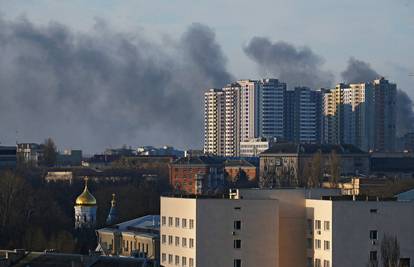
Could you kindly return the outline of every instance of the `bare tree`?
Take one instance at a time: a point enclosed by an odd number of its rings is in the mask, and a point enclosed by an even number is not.
[[[329,158],[329,164],[330,176],[330,180],[331,186],[335,187],[337,184],[339,180],[341,171],[341,161],[340,156],[335,152],[337,151],[333,150],[330,155]]]
[[[381,242],[381,254],[382,266],[385,267],[398,267],[399,263],[400,253],[400,248],[399,243],[396,237],[390,236],[386,234],[384,234],[384,235]]]
[[[44,165],[45,165],[49,167],[55,166],[57,161],[57,148],[52,138],[48,137],[44,142],[43,147],[43,159]]]
[[[319,151],[313,155],[311,160],[310,162],[309,171],[310,175],[308,181],[308,185],[311,187],[320,187],[320,185],[322,181],[322,156],[321,151]]]

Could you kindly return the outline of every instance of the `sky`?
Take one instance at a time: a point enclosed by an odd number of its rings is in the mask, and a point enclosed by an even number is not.
[[[67,126],[53,123],[36,129],[30,114],[36,114],[36,108],[23,113],[9,111],[9,116],[0,116],[0,121],[9,123],[8,130],[0,130],[0,142],[7,145],[16,141],[16,134],[19,141],[40,142],[49,135],[56,140],[60,148],[80,148],[93,152],[125,144],[134,146],[147,144],[158,145],[170,144],[181,148],[202,147],[202,107],[197,100],[204,89],[212,86],[216,87],[230,79],[261,78],[270,74],[247,52],[254,37],[264,38],[275,45],[284,42],[299,52],[309,49],[317,60],[318,75],[329,75],[331,83],[342,82],[341,74],[347,67],[351,57],[366,62],[377,72],[394,82],[414,99],[414,77],[409,77],[409,73],[414,73],[414,0],[347,0],[343,1],[321,0],[292,0],[288,1],[272,0],[212,0],[208,1],[190,0],[159,0],[145,1],[133,0],[115,1],[105,0],[71,1],[49,0],[22,0],[6,1],[0,0],[0,15],[3,26],[0,31],[7,32],[19,40],[13,46],[23,47],[21,51],[4,45],[1,53],[21,54],[28,47],[21,42],[21,32],[27,33],[27,29],[49,36],[59,30],[68,34],[69,51],[73,44],[74,55],[87,49],[79,46],[82,40],[89,40],[95,51],[112,51],[109,61],[117,63],[120,59],[114,47],[123,48],[122,43],[112,43],[118,36],[131,46],[135,46],[134,51],[142,51],[146,62],[156,63],[158,71],[171,63],[173,72],[168,74],[168,83],[181,84],[177,79],[169,77],[175,73],[184,80],[190,79],[185,72],[198,77],[197,83],[186,82],[191,86],[200,87],[192,97],[173,109],[184,109],[175,115],[182,117],[199,108],[200,112],[189,118],[189,128],[183,129],[186,125],[180,117],[177,129],[172,130],[174,123],[166,127],[140,119],[138,114],[137,124],[143,123],[142,127],[132,126],[134,119],[127,110],[122,110],[104,127],[96,126],[96,133],[91,129],[89,121],[79,126],[80,130],[76,130],[78,120],[88,112],[102,112],[102,107],[86,110],[64,119],[68,121]],[[213,54],[206,59],[214,58],[213,62],[193,73],[195,65],[189,66],[188,61],[195,63],[205,61],[197,55],[204,50],[196,50],[201,44],[190,40],[198,40],[204,44],[208,42]],[[22,87],[30,87],[32,80],[26,84],[21,82],[28,71],[9,67],[11,62],[15,62],[13,58],[3,64],[3,70],[17,75]],[[18,83],[6,77],[0,86],[12,86]],[[116,125],[115,117],[125,118],[129,125]],[[224,65],[221,73],[215,73],[215,64]],[[105,118],[90,115],[90,120],[100,120],[105,124]],[[187,112],[182,106],[190,102],[194,102]],[[176,94],[183,92],[182,85],[176,85]],[[120,86],[118,82],[109,81],[108,86]],[[17,98],[16,91],[9,92],[10,97]],[[66,112],[72,108],[79,109],[74,106],[65,106]],[[124,133],[115,134],[107,132],[118,130]],[[149,53],[145,55],[141,47],[146,47]],[[47,111],[41,111],[42,116],[48,118]],[[90,97],[94,98],[95,91],[90,91]],[[108,42],[108,47],[102,44],[97,41]],[[10,123],[13,118],[21,123]],[[74,61],[73,65],[87,63]],[[159,91],[165,95],[172,91]],[[55,82],[49,80],[46,87]],[[46,105],[56,101],[52,98]],[[57,126],[63,130],[50,129]],[[39,82],[39,88],[46,88]],[[182,54],[178,60],[176,54]],[[165,98],[169,101],[177,98]],[[54,79],[61,79],[58,74]],[[99,134],[106,137],[100,139]],[[119,79],[125,76],[121,73]]]

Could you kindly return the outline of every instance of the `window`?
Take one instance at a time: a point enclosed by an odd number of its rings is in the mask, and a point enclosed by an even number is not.
[[[313,232],[313,221],[312,219],[308,219],[307,222],[307,224],[308,232],[311,233]],[[312,266],[313,264],[313,258],[312,260]]]
[[[171,264],[172,264],[173,260],[173,256],[174,255],[170,254],[168,256],[168,263]]]
[[[377,209],[370,209],[370,213],[377,213]]]
[[[180,218],[177,218],[176,216],[175,221],[175,227],[179,227],[180,225]]]
[[[175,265],[179,265],[180,261],[180,256],[177,256],[176,254],[175,259]]]
[[[183,237],[182,240],[182,247],[187,247],[187,239]]]
[[[165,226],[166,224],[166,217],[164,216],[162,216],[162,225]]]
[[[170,246],[173,242],[173,236],[169,235],[168,238],[168,243]]]
[[[234,248],[236,249],[240,249],[241,247],[241,240],[234,240]]]
[[[321,247],[321,240],[317,239],[315,239],[315,249],[320,249]]]
[[[369,256],[370,261],[377,261],[377,251],[370,251],[370,258]]]
[[[187,219],[182,219],[182,228],[186,228],[187,226]]]
[[[370,233],[370,239],[373,240],[377,240],[378,238],[378,234],[377,230],[371,230]]]
[[[313,258],[312,257],[308,257],[307,260],[307,265],[305,266],[309,267],[313,267]]]
[[[194,240],[195,239],[191,238],[189,240],[189,248],[193,248],[194,246]]]
[[[241,210],[241,207],[234,207],[235,210]]]
[[[189,258],[189,267],[194,267],[194,259],[193,258]]]
[[[330,262],[328,260],[324,260],[324,262],[323,267],[330,267]]]
[[[185,267],[187,264],[187,258],[186,257],[182,257],[181,262],[182,262],[182,266]]]
[[[324,250],[329,250],[330,248],[330,242],[325,240],[324,243]]]
[[[166,254],[164,253],[162,253],[162,257],[161,258],[162,262],[165,262],[166,260]]]
[[[241,221],[234,221],[234,230],[240,230],[241,228]]]
[[[168,226],[173,226],[173,219],[174,218],[170,217],[168,219]]]
[[[313,247],[313,239],[311,238],[307,238],[307,247],[308,249],[312,249]],[[313,263],[313,260],[312,261]]]
[[[195,220],[191,219],[189,221],[189,228],[192,229],[194,228],[194,221]]]
[[[325,231],[329,231],[330,229],[330,222],[328,221],[324,221],[324,229]]]
[[[234,267],[241,267],[242,266],[241,261],[240,259],[234,259]]]
[[[315,259],[315,265],[313,266],[317,267],[321,267],[321,260],[319,259]]]
[[[321,221],[319,220],[315,220],[315,230],[320,230],[321,228]]]
[[[180,237],[177,237],[176,235],[175,240],[175,246],[179,246],[180,244]]]
[[[165,244],[166,242],[166,235],[162,235],[162,244]]]

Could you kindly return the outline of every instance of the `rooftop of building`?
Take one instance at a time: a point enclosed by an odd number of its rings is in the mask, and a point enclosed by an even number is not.
[[[188,157],[182,157],[172,162],[173,165],[218,165],[222,164],[225,160],[225,158],[210,156],[190,156]]]
[[[47,266],[52,267],[70,267],[74,266],[83,267],[98,267],[102,266],[109,267],[128,267],[153,266],[149,264],[147,259],[127,257],[113,257],[94,255],[91,256],[78,254],[72,254],[52,252],[33,252],[21,250],[16,250],[14,251],[0,251],[5,253],[0,253],[0,258],[7,256],[15,262],[14,266],[20,266],[43,267]]]
[[[136,218],[131,220],[116,224],[112,226],[99,229],[98,230],[98,231],[105,232],[120,232],[118,231],[127,232],[129,231],[134,232],[140,232],[151,233],[159,231],[160,225],[160,216],[158,215],[147,215],[142,217]]]
[[[255,167],[255,165],[244,159],[229,159],[224,162],[225,167]]]
[[[269,149],[263,152],[264,155],[269,154],[314,154],[320,152],[323,154],[328,154],[334,151],[338,154],[368,154],[354,145],[343,144],[345,145],[320,144],[308,144],[286,143],[277,143],[272,145]]]

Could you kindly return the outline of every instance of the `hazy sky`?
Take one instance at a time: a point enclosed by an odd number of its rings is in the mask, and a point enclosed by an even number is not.
[[[113,31],[133,35],[138,34],[158,44],[179,40],[193,22],[208,26],[215,34],[215,42],[220,45],[227,62],[227,70],[236,78],[259,78],[262,74],[257,66],[246,54],[243,49],[254,36],[269,38],[273,42],[283,41],[291,44],[298,48],[306,46],[323,58],[322,70],[332,72],[335,76],[335,82],[339,82],[341,78],[340,74],[346,67],[350,56],[369,63],[375,70],[395,82],[414,99],[414,77],[408,77],[409,72],[414,74],[414,0],[347,0],[343,1],[321,0],[291,0],[287,1],[273,0],[211,0],[207,1],[191,0],[153,0],[149,1],[131,0],[118,1],[100,0],[73,0],[69,1],[51,0],[21,0],[6,1],[0,0],[0,13],[3,20],[14,22],[24,17],[36,26],[47,26],[51,21],[60,23],[74,33],[87,34],[94,31],[97,24],[104,24]],[[184,142],[174,142],[173,138],[167,140],[133,139],[126,138],[124,143],[119,139],[108,144],[115,146],[125,143],[132,145],[140,145],[146,142],[156,144],[171,143],[185,148]],[[66,142],[61,138],[62,146],[73,146],[75,142]],[[11,137],[6,132],[2,138],[10,143]],[[192,141],[190,146],[201,146],[201,142]],[[98,144],[87,149],[98,150]],[[27,134],[27,140],[34,137]]]

